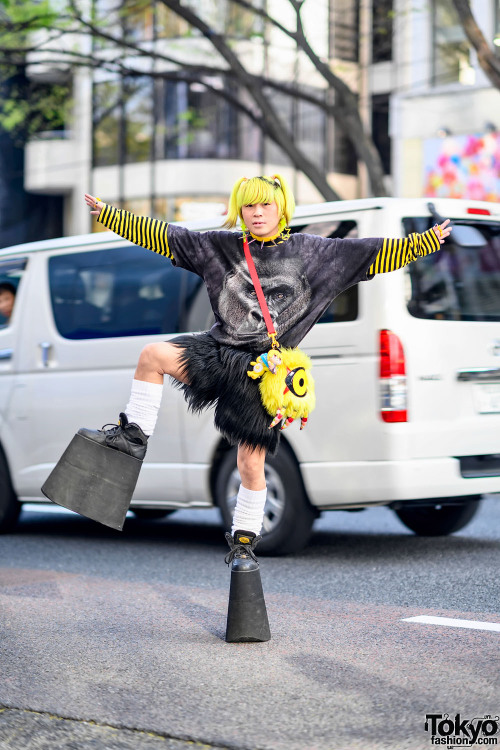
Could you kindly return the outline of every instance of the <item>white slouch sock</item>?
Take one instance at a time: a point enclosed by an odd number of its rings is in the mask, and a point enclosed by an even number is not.
[[[259,535],[261,530],[264,516],[264,509],[267,493],[267,488],[257,491],[249,490],[240,484],[233,520],[231,532],[232,536],[238,530],[251,532]]]
[[[157,419],[158,412],[160,407],[163,390],[163,385],[134,379],[132,385],[130,399],[125,410],[125,413],[129,421],[137,424],[148,437],[153,434]]]

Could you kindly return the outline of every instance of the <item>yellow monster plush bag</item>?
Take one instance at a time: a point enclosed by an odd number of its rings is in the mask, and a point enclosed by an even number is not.
[[[314,382],[311,372],[311,359],[299,349],[273,348],[268,352],[261,355],[251,362],[253,369],[247,372],[248,376],[254,379],[260,379],[259,388],[262,402],[266,411],[274,418],[268,427],[272,428],[282,421],[282,431],[296,419],[300,417],[302,430],[306,424],[309,413],[315,408],[315,393]]]
[[[281,422],[281,431],[299,417],[301,421],[301,430],[306,425],[309,413],[315,408],[315,390],[310,358],[298,348],[281,348],[276,338],[276,333],[249,249],[248,242],[245,235],[243,244],[246,259],[269,335],[272,341],[272,348],[251,362],[252,370],[247,371],[247,375],[253,379],[260,379],[259,386],[261,399],[265,409],[272,418],[269,429],[273,428]]]

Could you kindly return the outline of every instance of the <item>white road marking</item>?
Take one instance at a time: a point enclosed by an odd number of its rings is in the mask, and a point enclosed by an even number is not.
[[[408,622],[412,622],[424,624],[430,624],[453,627],[500,632],[500,623],[494,623],[477,621],[442,617],[422,615],[410,618],[405,618],[401,621]]]

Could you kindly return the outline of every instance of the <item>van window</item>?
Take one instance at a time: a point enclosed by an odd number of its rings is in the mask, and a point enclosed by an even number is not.
[[[49,275],[52,306],[56,327],[61,335],[69,339],[81,339],[182,332],[181,295],[186,283],[183,277],[193,275],[181,269],[174,268],[168,260],[154,253],[147,253],[139,247],[128,246],[103,250],[54,256],[49,259]]]
[[[206,287],[202,279],[198,276],[185,270],[183,280],[183,286],[182,301],[179,324],[180,330],[184,332],[194,332],[205,331],[211,328],[215,322],[215,317],[212,310]]]
[[[353,321],[357,319],[359,306],[358,303],[358,284],[346,290],[335,299],[317,322],[317,324]],[[330,221],[318,222],[305,225],[292,227],[292,233],[298,232],[332,238],[354,238],[358,237],[358,232],[357,223],[353,220],[342,220],[338,221],[328,220]]]
[[[0,261],[0,328],[4,328],[9,325],[14,310],[17,291],[20,281],[26,267],[27,260],[18,258]]]
[[[456,220],[453,224],[453,231],[446,243],[439,252],[421,259],[406,268],[408,282],[407,289],[407,308],[414,317],[438,320],[484,321],[500,321],[500,223]],[[402,220],[406,234],[426,231],[435,222],[429,217],[412,217]]]

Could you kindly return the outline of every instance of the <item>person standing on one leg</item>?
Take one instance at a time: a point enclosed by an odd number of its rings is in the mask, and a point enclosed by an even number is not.
[[[438,250],[451,231],[448,220],[421,234],[413,234],[405,239],[334,239],[291,232],[289,226],[295,206],[292,192],[282,175],[241,178],[234,186],[224,227],[220,231],[198,232],[115,208],[87,193],[84,199],[99,222],[124,238],[161,255],[175,264],[201,276],[207,288],[216,322],[209,332],[179,336],[166,342],[150,343],[140,354],[129,401],[116,426],[100,430],[83,428],[79,431],[84,437],[143,459],[149,438],[153,433],[160,404],[165,374],[171,377],[173,384],[182,389],[189,407],[196,412],[214,406],[214,424],[230,444],[238,446],[237,462],[241,478],[231,534],[227,534],[230,550],[227,560],[238,554],[251,555],[260,537],[266,499],[265,456],[278,450],[281,432],[293,419],[284,409],[271,412],[260,396],[258,367],[274,373],[270,351],[279,359],[281,354],[296,347],[338,294],[354,284],[397,269]],[[272,338],[246,254],[248,248],[276,335]],[[242,231],[223,231],[234,229],[239,222]]]

